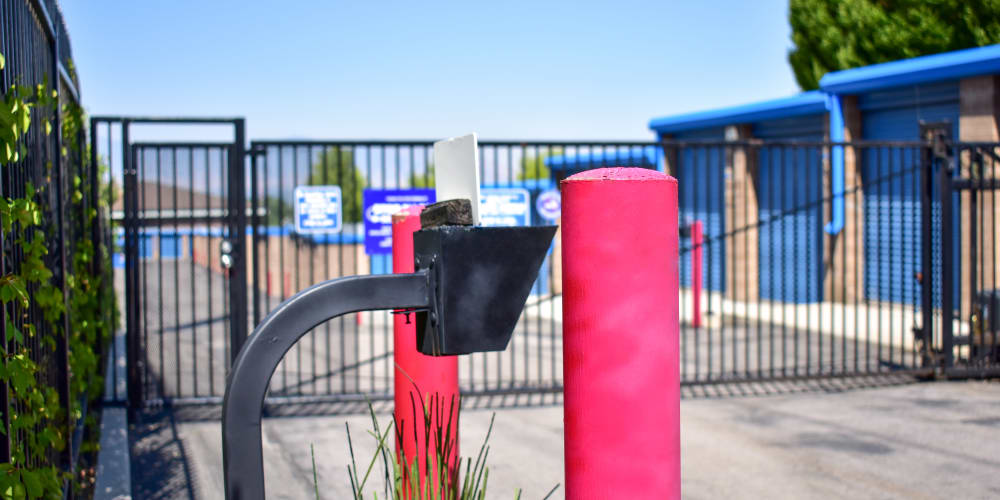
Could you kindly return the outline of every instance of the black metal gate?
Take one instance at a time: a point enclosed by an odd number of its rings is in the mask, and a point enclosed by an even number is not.
[[[248,333],[248,312],[245,243],[248,211],[245,183],[244,123],[242,119],[200,119],[97,117],[92,118],[92,145],[121,186],[119,200],[114,204],[115,238],[122,255],[116,264],[118,288],[124,290],[125,340],[114,344],[113,350],[124,348],[127,370],[127,399],[131,407],[160,402],[194,400],[220,393],[224,389],[226,369]],[[135,141],[136,126],[185,126],[189,125],[229,127],[233,139],[219,142],[163,142]]]
[[[679,180],[679,212],[681,227],[700,221],[705,233],[698,264],[691,241],[682,236],[680,257],[681,285],[681,383],[690,384],[909,373],[921,376],[994,376],[1000,373],[1000,287],[997,254],[1000,250],[1000,209],[995,200],[1000,184],[1000,143],[955,142],[948,134],[950,123],[923,124],[921,141],[896,142],[758,141],[662,141],[667,170]],[[691,276],[696,265],[701,265],[702,288],[697,302]],[[836,188],[835,177],[843,175],[843,189]]]
[[[924,355],[928,363],[941,369],[947,377],[983,377],[1000,375],[1000,286],[997,267],[1000,236],[998,217],[997,192],[1000,188],[1000,143],[953,143],[941,127],[926,127],[924,131],[928,146],[928,154],[933,160],[942,228],[937,248],[931,250],[940,259],[941,281],[933,285],[940,291],[940,318],[937,322],[925,314],[925,323],[930,321],[931,328],[925,329],[926,338]]]

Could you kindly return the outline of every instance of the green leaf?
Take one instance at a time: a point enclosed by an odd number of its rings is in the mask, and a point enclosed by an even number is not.
[[[5,58],[1,52],[0,54],[0,70],[4,69],[5,65]]]
[[[17,344],[23,346],[24,344],[24,338],[23,334],[8,317],[6,324],[8,334],[12,333]],[[3,373],[5,377],[6,375],[5,370]]]
[[[18,112],[21,118],[20,128],[23,132],[27,132],[30,125],[30,108],[25,106],[21,106]]]
[[[0,103],[0,125],[8,126],[13,123],[14,117],[9,108],[9,105],[5,102]]]
[[[39,471],[26,470],[22,470],[21,474],[27,494],[32,499],[41,497],[45,491],[39,478]]]

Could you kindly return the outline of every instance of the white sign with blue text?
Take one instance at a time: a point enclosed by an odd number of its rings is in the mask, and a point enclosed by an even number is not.
[[[529,192],[522,188],[481,188],[479,213],[481,225],[489,227],[516,226],[530,226],[530,219],[531,201]]]
[[[329,186],[297,186],[294,191],[294,199],[295,231],[299,233],[317,234],[338,233],[342,230],[343,223],[342,194],[340,186],[333,185]]]

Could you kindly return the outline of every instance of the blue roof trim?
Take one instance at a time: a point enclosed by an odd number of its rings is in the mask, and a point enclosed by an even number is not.
[[[952,80],[972,76],[1000,73],[1000,44],[895,61],[829,73],[820,80],[820,88],[826,92],[840,94],[853,94],[885,88],[917,84],[934,81]]]
[[[589,154],[552,156],[545,159],[544,164],[552,170],[561,170],[584,169],[602,166],[634,166],[655,167],[658,163],[661,152],[660,148],[653,146],[645,146],[640,149],[636,148],[620,151],[603,151]]]
[[[827,105],[825,94],[819,91],[809,91],[790,97],[707,111],[657,118],[650,121],[649,128],[661,134],[729,125],[739,123],[751,123],[776,119],[813,114],[826,113]]]

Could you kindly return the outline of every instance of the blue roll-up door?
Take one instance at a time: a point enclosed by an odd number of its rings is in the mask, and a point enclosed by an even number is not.
[[[144,232],[139,234],[139,258],[144,259],[152,259],[154,255],[153,250],[153,234]]]
[[[823,169],[821,149],[814,146],[779,145],[770,147],[764,146],[759,150],[757,188],[759,217],[762,222],[759,231],[759,291],[761,298],[799,303],[816,302],[822,299],[822,204]],[[825,114],[819,114],[770,121],[754,124],[753,137],[767,140],[786,141],[823,141]]]
[[[710,144],[703,147],[695,146],[685,146],[678,155],[676,172],[678,184],[679,223],[684,226],[696,220],[702,220],[705,242],[702,259],[703,286],[708,290],[725,291],[725,241],[722,237],[725,230],[724,212],[725,208],[723,167],[725,160],[725,148]],[[725,135],[722,128],[676,135],[678,140],[701,140],[722,141]],[[680,280],[682,285],[691,286],[690,254],[683,254],[680,259]],[[681,242],[681,248],[690,246],[690,241]]]
[[[161,233],[159,235],[159,241],[160,259],[174,259],[182,257],[181,236],[177,233]]]
[[[862,175],[864,186],[865,293],[867,298],[918,305],[920,301],[920,290],[914,275],[920,270],[921,218],[919,192],[919,148],[868,148],[863,156]],[[959,86],[957,81],[890,89],[859,96],[859,104],[862,114],[862,132],[865,139],[884,141],[919,141],[919,121],[931,122],[950,121],[954,138],[958,137],[959,109]],[[932,205],[933,235],[940,235],[940,204],[935,201]],[[960,229],[957,196],[953,205],[953,226],[957,236]],[[959,237],[954,240],[955,270],[960,273]],[[935,265],[934,281],[940,283],[940,266]],[[960,288],[957,281],[953,292],[956,305]],[[934,252],[938,252],[940,241],[932,241]],[[939,303],[941,297],[935,297],[935,303]]]

